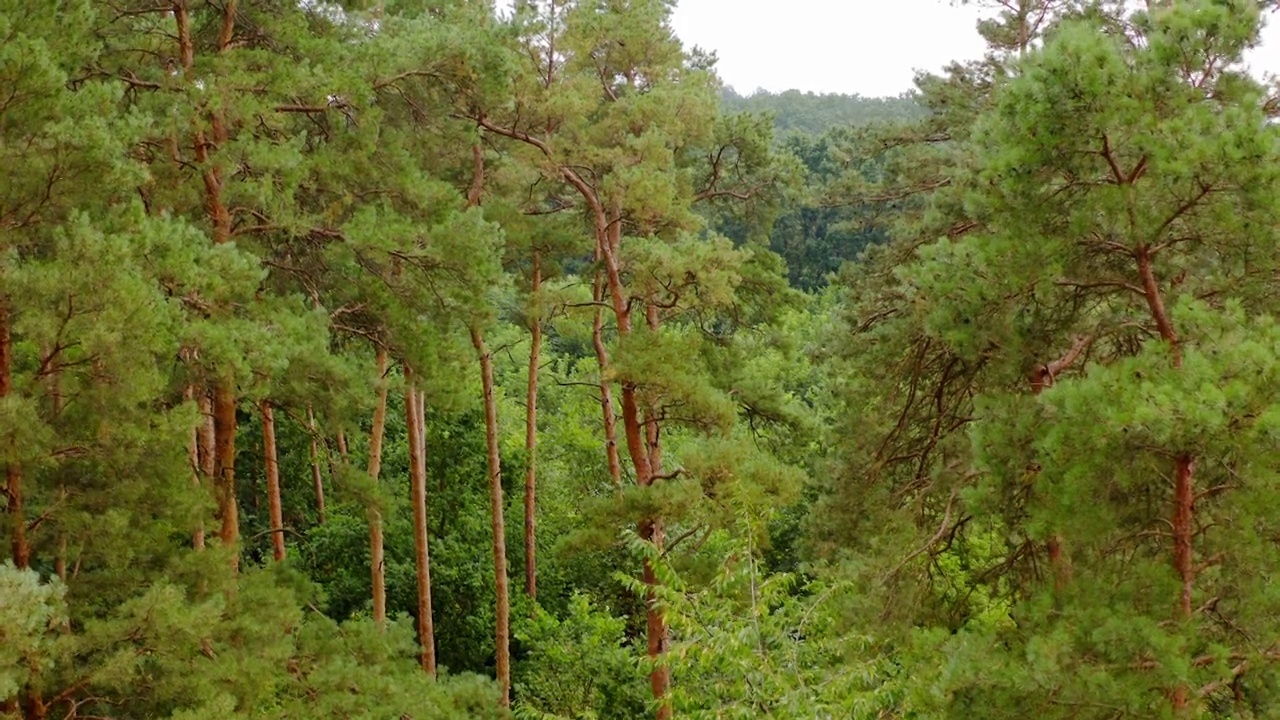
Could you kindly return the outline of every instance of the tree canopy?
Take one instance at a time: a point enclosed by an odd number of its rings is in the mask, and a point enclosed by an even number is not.
[[[0,716],[17,719],[498,718],[585,720],[664,718],[1271,718],[1280,713],[1280,602],[1270,580],[1280,563],[1280,283],[1280,94],[1245,70],[1273,4],[1231,0],[981,2],[987,55],[918,77],[916,90],[895,98],[757,92],[744,97],[718,80],[713,56],[686,48],[672,30],[669,0],[386,1],[58,0],[49,9],[0,0],[0,533]]]

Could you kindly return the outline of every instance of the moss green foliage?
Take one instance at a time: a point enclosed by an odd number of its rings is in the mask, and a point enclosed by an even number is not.
[[[1272,718],[1280,715],[1280,596],[1275,588],[1280,510],[1280,140],[1276,92],[1243,71],[1269,5],[1242,0],[978,2],[988,55],[918,79],[915,93],[887,99],[758,92],[746,98],[720,86],[710,56],[686,49],[671,31],[669,0],[521,0],[509,8],[474,2],[56,1],[47,9],[0,0],[0,526],[0,717],[26,720],[340,718],[629,720],[663,713],[702,719]],[[493,357],[512,603],[512,706],[501,706],[485,415],[471,331],[482,332]],[[422,669],[406,367],[423,395],[436,676]],[[535,469],[537,598],[524,592],[526,472]],[[638,448],[662,468],[639,484],[623,430],[622,388],[638,407]],[[525,442],[531,327],[541,327],[535,452]],[[375,620],[370,525],[383,525],[387,620]],[[273,407],[281,520],[272,519],[262,407]],[[389,389],[378,477],[369,475],[378,387]],[[621,472],[610,473],[604,414],[616,419]],[[667,645],[652,653],[649,602],[671,629]],[[214,391],[227,391],[234,420],[209,421]],[[671,692],[655,699],[649,680],[655,665],[671,670]]]

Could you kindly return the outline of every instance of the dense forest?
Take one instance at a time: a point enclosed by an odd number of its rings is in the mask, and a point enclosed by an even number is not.
[[[673,0],[342,0],[0,0],[0,527],[8,551],[0,569],[0,716],[28,720],[327,718],[610,720],[652,719],[1280,718],[1280,248],[1280,93],[1243,70],[1273,3],[1254,0],[981,0],[987,56],[918,77],[916,91],[895,99],[733,92],[716,78],[714,56],[684,47],[669,27]]]

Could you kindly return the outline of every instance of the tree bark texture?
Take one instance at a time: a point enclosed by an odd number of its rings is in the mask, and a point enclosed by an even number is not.
[[[235,496],[234,465],[236,424],[234,380],[225,377],[220,379],[214,389],[213,409],[215,433],[214,477],[221,523],[220,538],[224,546],[233,547],[239,539],[238,514]],[[207,214],[212,226],[212,239],[215,244],[223,244],[231,239],[232,224],[230,212],[224,200],[222,171],[216,159],[210,156],[210,147],[225,147],[229,139],[229,132],[224,112],[220,109],[210,113],[209,124],[212,137],[211,143],[203,128],[195,129],[192,140],[193,152],[201,174]],[[171,7],[176,27],[176,38],[183,75],[189,81],[194,82],[195,49],[192,24],[187,0],[172,0]],[[229,0],[223,6],[223,15],[218,37],[218,53],[230,50],[235,27],[237,0]],[[238,559],[233,553],[232,566],[238,568]]]
[[[1175,478],[1172,519],[1173,565],[1182,583],[1176,605],[1178,618],[1184,622],[1191,622],[1192,614],[1195,573],[1193,540],[1195,531],[1194,507],[1195,493],[1194,477],[1196,465],[1196,456],[1189,452],[1182,452],[1176,457],[1174,471]],[[1134,254],[1144,296],[1151,316],[1161,337],[1170,349],[1172,367],[1180,370],[1183,364],[1181,342],[1169,315],[1155,275],[1151,249],[1145,244],[1137,247]],[[1187,717],[1191,711],[1188,687],[1183,682],[1172,690],[1171,701],[1175,717]]]
[[[273,559],[278,562],[286,558],[278,457],[275,427],[274,410],[269,401],[263,400],[260,404],[263,428],[264,454],[268,500],[270,531],[272,539]]]
[[[188,447],[189,462],[191,466],[193,484],[198,491],[203,489],[201,455],[201,436],[206,423],[202,414],[200,424],[191,429]],[[192,546],[199,552],[205,548],[205,531],[203,519],[197,519],[192,534]],[[188,400],[195,400],[197,392],[196,386],[188,385],[184,392],[184,398]],[[198,403],[197,407],[201,407]]]
[[[530,335],[531,339],[528,370],[525,429],[526,469],[524,507],[525,589],[530,598],[537,600],[536,516],[537,440],[537,408],[540,355],[542,340],[542,320],[537,309],[530,324]],[[541,255],[536,249],[533,253],[532,281],[531,292],[535,307],[540,303],[538,296],[541,289]]]
[[[603,313],[604,287],[603,270],[597,270],[593,284],[594,313],[592,339],[598,364],[600,393],[607,464],[614,488],[621,490],[621,465],[617,440],[616,420],[611,381],[607,377],[609,358],[603,336]],[[598,263],[601,255],[597,249],[596,257]]]
[[[434,676],[436,672],[436,661],[430,572],[429,535],[427,508],[425,440],[425,424],[417,393],[414,388],[411,370],[406,365],[405,370],[406,387],[405,392],[406,424],[410,457],[411,498],[413,504],[415,563],[417,576],[418,604],[417,609],[420,650],[420,664],[423,670]]]
[[[325,492],[320,462],[317,437],[317,426],[313,409],[308,408],[308,428],[311,436],[310,447],[310,460],[313,488],[315,495],[317,518],[317,524],[324,525],[326,518]]]
[[[376,501],[367,509],[370,534],[372,597],[374,622],[384,627],[386,619],[386,601],[384,535],[382,515]],[[379,348],[377,352],[378,386],[378,396],[373,416],[369,452],[368,474],[376,486],[380,475],[382,447],[385,425],[387,394],[387,354],[385,349]],[[342,454],[346,456],[345,437],[340,433],[339,444]]]
[[[213,406],[215,442],[214,469],[220,526],[219,536],[223,546],[234,549],[239,539],[239,525],[234,466],[237,425],[237,405],[232,383],[229,379],[218,380],[214,389]],[[238,568],[238,558],[233,555],[232,566]]]
[[[484,341],[482,332],[474,326],[471,331],[472,341],[480,360],[483,390],[493,542],[493,551],[496,594],[496,622],[495,633],[497,660],[497,678],[500,688],[500,705],[507,708],[510,704],[509,609],[509,595],[505,541],[504,505],[502,485],[497,412],[492,357]]]

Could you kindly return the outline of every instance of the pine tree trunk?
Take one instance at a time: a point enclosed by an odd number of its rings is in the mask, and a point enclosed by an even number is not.
[[[58,364],[53,361],[54,350],[45,348],[44,357],[49,369],[47,380],[50,405],[50,425],[57,423],[64,409],[64,398],[61,386],[61,374]],[[64,522],[58,522],[55,556],[55,574],[65,583],[67,578],[66,569],[66,560],[68,541],[68,534]],[[69,495],[65,481],[59,481],[59,502],[65,504]],[[192,472],[197,472],[194,464]],[[187,400],[190,396],[184,396]],[[64,625],[64,631],[68,629]]]
[[[496,595],[496,627],[497,679],[501,688],[500,705],[507,708],[510,703],[509,609],[509,597],[505,543],[504,505],[502,488],[497,414],[492,358],[479,329],[472,327],[471,338],[480,360],[483,386],[492,528],[493,532],[493,549]]]
[[[31,552],[26,533],[27,525],[24,508],[24,492],[22,486],[23,479],[20,465],[14,456],[17,450],[14,437],[1,439],[9,446],[10,460],[5,466],[5,490],[9,519],[11,526],[11,551],[14,564],[18,569],[27,569],[30,564]],[[0,305],[0,399],[7,397],[13,390],[12,367],[13,346],[10,325],[10,312],[7,306]]]
[[[213,407],[215,440],[214,469],[220,524],[220,538],[222,545],[232,551],[232,567],[238,568],[237,544],[239,539],[238,511],[234,470],[237,423],[236,413],[237,403],[229,380],[224,379],[218,382],[214,390]]]
[[[234,467],[236,424],[236,403],[233,387],[234,381],[223,377],[214,388],[213,408],[215,444],[213,476],[219,507],[221,543],[227,547],[234,547],[239,538],[238,515],[235,494]],[[204,188],[206,211],[212,225],[212,237],[215,245],[230,241],[232,233],[230,212],[223,197],[223,181],[220,166],[210,158],[209,147],[225,146],[229,138],[229,131],[221,110],[215,110],[209,118],[214,142],[209,142],[203,129],[197,129],[193,136],[193,152],[200,168]],[[194,83],[195,48],[187,0],[173,0],[171,7],[174,16],[179,56],[184,77]],[[228,0],[223,7],[223,17],[218,38],[218,47],[220,54],[230,48],[236,17],[236,0]],[[238,568],[238,557],[233,549],[232,562],[233,569]]]
[[[432,609],[426,481],[425,433],[424,416],[412,380],[412,372],[405,366],[406,389],[405,394],[406,423],[410,456],[411,499],[413,507],[415,558],[418,595],[418,628],[420,648],[420,664],[423,670],[434,676],[436,672],[433,613]]]
[[[323,480],[320,463],[317,438],[316,436],[317,426],[313,410],[309,406],[308,411],[308,427],[311,435],[310,448],[310,459],[313,487],[315,495],[318,524],[323,525],[326,518],[325,495]]]
[[[260,404],[263,425],[264,447],[270,529],[272,539],[273,559],[278,562],[284,560],[286,556],[282,510],[282,503],[273,406],[264,399]]]
[[[67,571],[67,562],[68,538],[65,531],[60,531],[57,543],[57,552],[55,560],[55,575],[65,584],[68,578]]]
[[[200,485],[206,493],[217,487],[216,476],[216,433],[212,399],[206,389],[201,391],[196,400],[203,420],[197,428],[197,435],[199,458]],[[203,549],[206,543],[207,533],[202,518],[198,530],[199,547]]]
[[[23,705],[23,716],[24,720],[45,720],[48,715],[48,708],[42,695],[34,687],[28,687],[26,691],[26,695]]]
[[[374,622],[381,627],[385,625],[386,615],[385,562],[383,520],[376,500],[368,509],[371,557],[372,602]],[[373,417],[369,453],[368,473],[376,487],[380,473],[388,389],[386,376],[388,360],[386,350],[380,347],[377,352],[377,366],[379,375],[378,398]],[[339,433],[339,444],[342,454],[346,455],[345,435]]]
[[[623,426],[628,449],[635,471],[637,485],[650,488],[658,473],[652,461],[662,459],[657,445],[659,433],[656,417],[652,415],[642,421],[635,382],[627,381],[622,383],[621,398]],[[606,277],[620,336],[629,336],[632,331],[631,303],[621,280],[620,264],[621,222],[602,222],[598,218],[597,227],[604,232],[599,236]],[[648,652],[651,660],[656,661],[667,651],[668,630],[665,618],[656,601],[656,575],[647,560],[643,572],[645,584],[650,587],[646,599],[646,629]],[[659,707],[656,717],[660,720],[672,718],[672,709],[666,701],[670,686],[670,669],[655,663],[650,675],[651,692]],[[662,518],[647,518],[640,526],[640,536],[660,550],[664,541]],[[656,316],[647,319],[656,328]],[[613,213],[619,217],[620,209],[615,206]]]
[[[225,147],[229,138],[229,133],[223,111],[218,109],[210,112],[210,126],[213,139],[210,144],[203,129],[196,129],[193,139],[193,148],[196,159],[201,169],[201,176],[204,188],[207,214],[212,224],[212,233],[214,244],[221,244],[230,240],[232,235],[232,224],[230,212],[223,197],[223,179],[221,166],[209,156],[209,147]],[[173,0],[172,5],[176,26],[180,57],[184,75],[188,80],[195,81],[193,76],[195,53],[190,16],[186,0]],[[218,52],[223,53],[230,49],[235,25],[237,0],[228,0],[223,7],[223,17],[218,38]]]
[[[415,407],[418,432],[418,454],[421,459],[422,477],[423,540],[424,568],[423,596],[419,599],[425,606],[426,623],[423,632],[429,641],[423,648],[424,655],[429,647],[430,656],[422,658],[427,670],[434,678],[437,672],[433,607],[431,596],[432,587],[430,573],[428,495],[428,483],[429,479],[426,437],[425,391],[418,390]]]
[[[656,660],[666,653],[669,642],[669,632],[665,619],[657,605],[656,594],[653,589],[657,582],[651,564],[646,560],[644,570],[646,584],[650,588],[646,598],[646,625],[649,657]],[[647,457],[649,465],[649,486],[662,474],[661,432],[656,408],[651,407],[646,411],[645,424]],[[641,536],[660,552],[666,543],[662,518],[655,518],[641,525]],[[651,672],[651,690],[655,698],[661,701],[669,693],[670,681],[670,670],[666,667],[655,667]],[[661,329],[657,304],[651,303],[646,306],[646,321],[650,331],[656,334]],[[665,720],[673,715],[669,704],[664,703],[659,706],[657,718]]]
[[[537,456],[537,412],[539,369],[542,338],[542,319],[536,314],[531,323],[531,340],[528,371],[525,426],[526,434],[525,443],[527,462],[524,505],[525,581],[525,591],[531,599],[536,600],[537,588],[536,543],[536,478]],[[541,270],[540,253],[535,250],[533,254],[532,291],[535,307],[540,303],[538,296],[541,286]]]
[[[1181,453],[1175,461],[1175,483],[1172,519],[1173,565],[1182,582],[1176,606],[1179,619],[1191,623],[1195,573],[1193,547],[1195,486],[1194,481],[1196,458],[1192,453]],[[1181,342],[1168,313],[1154,271],[1151,252],[1148,246],[1140,245],[1134,253],[1145,298],[1152,318],[1161,337],[1169,347],[1171,354],[1171,364],[1176,369],[1183,368]],[[1171,699],[1175,717],[1186,717],[1190,711],[1189,689],[1184,682],[1173,689]]]
[[[594,313],[592,339],[600,375],[599,381],[606,454],[610,476],[615,489],[621,490],[621,465],[617,440],[616,419],[611,384],[607,379],[607,372],[609,365],[609,358],[603,338],[603,323],[604,279],[602,270],[597,270],[593,284]],[[596,259],[600,260],[600,254],[597,248]]]
[[[189,461],[192,472],[192,481],[198,493],[202,487],[200,447],[201,431],[205,421],[201,418],[201,425],[192,428],[189,439],[188,448]],[[205,532],[203,519],[197,519],[195,527],[192,532],[192,547],[198,551],[205,549]],[[184,392],[184,400],[194,400],[196,395],[196,389],[194,385],[188,385]]]

